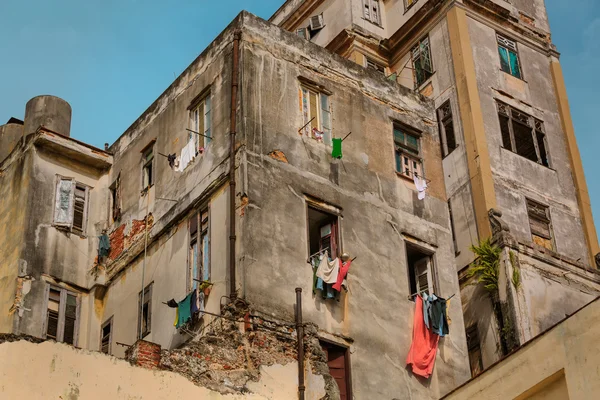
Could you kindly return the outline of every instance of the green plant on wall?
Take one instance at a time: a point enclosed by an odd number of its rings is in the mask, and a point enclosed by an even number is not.
[[[477,258],[472,264],[467,276],[469,278],[476,277],[478,283],[482,283],[487,291],[495,294],[498,290],[498,280],[501,249],[495,245],[492,244],[489,238],[482,241],[477,245],[472,245],[470,249],[477,257]]]
[[[513,271],[512,272],[512,283],[517,290],[520,286],[521,282],[521,275],[520,266],[515,254],[512,250],[509,253],[510,260],[512,267]]]

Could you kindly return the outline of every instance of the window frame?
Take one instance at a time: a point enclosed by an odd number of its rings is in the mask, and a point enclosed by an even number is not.
[[[306,82],[301,81],[299,89],[299,105],[303,127],[299,132],[302,136],[306,136],[332,147],[333,130],[333,126],[331,93],[316,85],[312,85]],[[316,113],[314,120],[309,123],[313,117],[311,99],[316,98],[316,103],[314,108]],[[317,134],[314,132],[315,128],[319,133]],[[328,120],[329,127],[325,121]]]
[[[336,248],[336,257],[340,257],[343,253],[342,223],[342,210],[334,205],[326,204],[316,199],[307,197],[305,201],[306,223],[307,251],[309,260],[315,254],[311,254],[310,220],[309,211],[311,208],[317,211],[328,215],[335,219],[334,223],[335,233],[333,229]],[[330,250],[330,257],[333,258],[331,252]],[[321,248],[321,243],[319,243],[319,248]],[[325,225],[318,228],[322,229]],[[318,240],[322,241],[323,237]]]
[[[119,173],[117,177],[109,188],[110,194],[109,202],[110,200],[110,218],[113,223],[119,221],[121,217],[122,202],[121,199],[121,174]]]
[[[419,282],[418,277],[423,274],[418,274],[416,267],[420,261],[426,260],[427,265],[426,269],[428,283],[427,292],[430,295],[437,293],[439,286],[437,275],[435,256],[435,251],[421,246],[413,241],[409,241],[405,239],[404,241],[406,266],[408,285],[408,289],[409,293],[408,298],[411,301],[415,301],[416,296],[422,292],[419,288]],[[409,258],[409,248],[419,253],[424,257],[420,258],[411,265]],[[414,281],[416,293],[413,293],[413,280]]]
[[[142,156],[141,160],[142,166],[142,192],[149,190],[154,184],[156,177],[155,158],[155,139],[150,144],[145,147],[141,152]],[[149,159],[147,158],[151,152],[151,158]],[[152,172],[147,173],[148,169]]]
[[[554,239],[554,235],[551,216],[550,207],[537,201],[527,198],[526,199],[526,207],[530,232],[532,240],[535,243],[534,235],[549,242],[551,248],[548,250],[555,251],[556,247]],[[548,235],[534,228],[532,220],[539,223],[545,224],[547,225]],[[535,209],[535,208],[543,210],[544,214],[543,216],[531,210]]]
[[[65,288],[46,282],[44,297],[44,309],[42,327],[42,338],[47,339],[49,300],[50,289],[56,290],[60,293],[59,298],[59,306],[57,326],[56,342],[66,343],[64,340],[64,336],[66,316],[67,296],[73,296],[76,300],[76,304],[75,319],[73,333],[73,342],[71,345],[77,347],[78,342],[81,302],[79,294]]]
[[[211,212],[210,203],[195,211],[188,221],[188,262],[187,287],[188,291],[195,289],[200,284],[193,278],[210,282],[212,278],[211,263]],[[194,267],[193,263],[194,253],[193,245],[197,245],[196,262],[196,268],[197,276],[194,276]],[[204,253],[203,237],[206,237],[207,254]],[[195,218],[196,231],[192,232],[192,222]],[[202,217],[205,214],[207,218],[205,227],[203,224]],[[204,262],[206,256],[207,266]]]
[[[418,1],[419,0],[404,0],[404,11],[405,13],[413,7]],[[409,1],[413,1],[410,3],[409,5]]]
[[[345,345],[320,337],[319,342],[321,348],[326,355],[327,360],[328,370],[329,372],[329,350],[325,347],[331,347],[340,349],[343,353],[344,359],[344,370],[346,385],[346,399],[349,400],[353,399],[352,380],[351,356],[351,352],[349,346]],[[336,379],[332,377],[334,380]]]
[[[425,177],[424,162],[422,155],[422,146],[421,142],[422,136],[421,132],[409,126],[399,122],[395,121],[392,124],[392,136],[394,151],[395,169],[396,173],[403,177],[413,180],[415,175],[415,170],[418,171],[416,175],[423,178]],[[407,137],[412,137],[416,139],[417,147],[415,154],[415,148],[407,144],[408,140]],[[402,143],[398,141],[396,133],[397,131],[402,133],[405,138]],[[402,170],[399,170],[399,159],[402,166]],[[408,165],[408,170],[403,166]]]
[[[100,352],[109,355],[113,354],[112,353],[112,342],[114,327],[113,323],[114,315],[109,318],[101,325],[100,336],[100,345],[99,350]],[[104,330],[106,326],[110,326],[110,330],[108,340],[108,347],[107,352],[104,352],[103,350]]]
[[[369,57],[365,55],[364,57],[365,61],[365,68],[379,72],[385,75],[385,69],[386,67],[382,64]]]
[[[431,42],[429,36],[430,35],[426,35],[420,39],[415,45],[411,47],[410,51],[411,63],[413,71],[413,77],[415,84],[415,90],[425,85],[435,73],[435,68],[434,66],[431,48]],[[422,67],[427,76],[423,80],[419,81],[417,73],[417,69],[415,64],[417,60],[423,58],[423,52],[422,45],[425,41],[427,44],[427,52],[426,56],[430,59],[429,60],[431,71],[426,70]],[[414,55],[417,54],[417,57]]]
[[[204,153],[212,141],[212,103],[211,92],[209,89],[208,91],[204,91],[192,102],[188,108],[189,112],[188,117],[188,125],[190,130],[200,133],[206,136],[202,136],[189,131],[188,140],[194,140],[194,146],[196,150],[196,155]],[[200,126],[200,115],[202,115],[202,123]],[[202,133],[200,130],[199,130],[201,126]]]
[[[458,148],[458,143],[456,139],[456,127],[454,123],[454,116],[452,107],[452,103],[449,99],[443,103],[436,111],[438,122],[438,130],[439,130],[442,159],[446,157]],[[446,128],[448,124],[452,124],[452,133],[454,145],[452,148],[448,143],[448,132]]]
[[[524,80],[523,71],[518,48],[518,42],[505,36],[501,34],[496,32],[496,40],[498,48],[498,53],[500,64],[500,69],[501,71],[510,75],[517,79]],[[514,54],[517,61],[518,73],[517,77],[512,69],[512,66],[510,62],[511,58],[510,56],[511,52]],[[506,51],[508,58],[508,71],[503,68],[501,49],[503,49]]]
[[[500,100],[496,100],[496,103],[502,141],[502,148],[510,151],[522,157],[547,168],[552,168],[552,164],[550,156],[544,122]],[[537,161],[531,159],[519,153],[515,136],[514,127],[515,123],[531,130],[531,138],[535,149]],[[508,133],[510,137],[510,142],[511,148],[507,148],[504,143],[505,139],[502,121],[503,117],[508,119]],[[540,135],[543,146],[543,153],[545,156],[545,164],[542,156],[542,150],[540,147]],[[515,116],[516,113],[521,119]]]
[[[146,326],[147,330],[143,332],[141,331],[142,327],[142,317],[143,319],[142,310],[142,291],[138,291],[138,308],[137,315],[138,313],[137,324],[137,338],[143,339],[151,333],[152,329],[152,307],[153,281],[144,288],[144,304],[148,303],[147,319]],[[145,293],[148,292],[148,294]]]
[[[382,20],[381,15],[382,17],[381,9],[382,1],[378,0],[363,0],[363,18],[369,22],[380,27],[383,27]]]
[[[458,245],[455,227],[454,214],[452,206],[451,199],[448,199],[447,204],[449,213],[450,223],[451,232],[453,243],[453,245],[455,256],[459,256],[460,252]]]
[[[65,230],[86,238],[87,232],[88,218],[90,198],[90,193],[91,187],[76,180],[72,177],[68,177],[56,174],[55,184],[54,207],[52,225],[59,229]],[[68,221],[57,221],[60,207],[58,205],[62,182],[70,182],[71,185],[69,197],[69,205],[67,211]],[[75,192],[78,186],[84,193],[84,203],[82,219],[82,225],[81,229],[74,226],[75,206]]]

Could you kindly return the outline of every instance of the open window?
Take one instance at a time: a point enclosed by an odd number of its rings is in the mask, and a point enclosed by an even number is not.
[[[146,190],[153,186],[155,178],[154,159],[154,145],[155,141],[153,141],[147,146],[142,151],[142,190]]]
[[[110,197],[111,217],[113,222],[119,221],[121,217],[121,183],[120,172],[117,178],[109,188],[110,192]]]
[[[189,244],[190,242],[188,262],[189,260],[189,281],[188,288],[191,290],[199,286],[199,280],[208,282],[211,278],[210,263],[209,209],[204,207],[201,211],[193,214],[189,221]]]
[[[79,300],[77,294],[62,288],[46,285],[46,297],[47,305],[46,318],[44,322],[44,334],[45,338],[73,345],[77,344],[78,321],[79,315]]]
[[[89,198],[89,187],[70,178],[58,176],[56,190],[54,218],[54,225],[61,228],[81,235],[85,235],[87,226],[87,218]]]
[[[327,251],[331,259],[341,256],[339,232],[339,218],[337,213],[332,213],[309,203],[307,211],[309,247],[309,257]]]
[[[458,147],[457,144],[454,126],[452,109],[450,101],[448,99],[437,111],[438,124],[439,130],[441,147],[442,157],[445,157]]]
[[[151,331],[152,298],[152,289],[153,283],[151,283],[144,289],[143,296],[141,291],[139,292],[138,299],[138,338],[143,338],[148,335]],[[143,302],[143,308],[141,305]],[[139,313],[141,308],[141,314]]]
[[[420,144],[420,139],[421,135],[417,131],[399,123],[394,123],[393,130],[393,135],[395,150],[395,155],[396,171],[406,177],[412,179],[416,176],[420,177],[424,176],[423,171]]]
[[[411,50],[412,63],[415,82],[415,87],[418,88],[430,78],[434,74],[432,61],[429,37],[426,36],[417,43]]]
[[[380,73],[385,74],[385,66],[372,59],[368,57],[365,57],[365,66],[367,69],[371,69],[380,72]]]
[[[424,252],[418,247],[408,243],[406,245],[406,252],[410,291],[410,296],[411,300],[414,300],[415,296],[424,292],[429,295],[434,294],[435,291],[433,275],[433,261],[431,255]]]
[[[107,354],[112,354],[112,327],[113,317],[111,317],[102,325],[101,330],[101,337],[100,352]]]
[[[312,85],[303,83],[300,88],[299,99],[300,97],[300,110],[302,114],[302,118],[304,127],[299,133],[330,145],[332,136],[331,111],[330,94],[321,89]]]
[[[321,346],[327,357],[327,362],[330,374],[333,377],[337,384],[340,392],[340,400],[350,400],[353,398],[352,393],[350,366],[350,357],[348,348],[336,345],[325,341],[321,341]]]
[[[196,154],[201,154],[205,151],[205,147],[210,143],[212,137],[211,133],[211,101],[210,92],[206,93],[201,93],[200,97],[192,102],[192,104],[189,109],[189,129],[194,132],[189,132],[189,138],[194,141],[195,144]]]

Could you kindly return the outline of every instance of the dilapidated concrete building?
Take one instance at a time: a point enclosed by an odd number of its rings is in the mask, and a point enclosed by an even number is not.
[[[305,374],[308,398],[351,399],[438,398],[599,295],[600,279],[594,260],[598,245],[556,50],[551,44],[544,3],[489,1],[288,0],[268,22],[243,11],[112,145],[100,150],[70,138],[70,106],[51,95],[34,98],[27,104],[24,121],[12,119],[0,128],[0,237],[0,331],[51,339],[124,357],[127,348],[140,338],[163,347],[162,364],[220,392],[242,393],[261,380],[261,367],[296,364],[295,288],[302,288],[307,350]],[[415,294],[425,291],[450,299],[451,334],[441,339],[433,376],[427,382],[412,375],[404,366],[412,338]],[[340,258],[345,252],[353,260],[343,289],[334,294],[314,288],[313,258],[325,251]],[[484,292],[468,271],[475,258],[469,247],[489,238],[498,248],[495,292]],[[182,326],[168,300],[181,301],[200,284],[204,298],[203,310]],[[279,384],[293,392],[300,382],[282,377]]]

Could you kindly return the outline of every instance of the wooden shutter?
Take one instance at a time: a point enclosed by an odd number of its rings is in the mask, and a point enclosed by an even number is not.
[[[429,262],[429,258],[428,257],[421,259],[415,263],[415,275],[417,286],[417,294],[421,294],[423,292],[427,292],[428,294],[432,294],[430,290],[430,279],[428,269]]]
[[[74,182],[72,178],[68,178],[58,177],[57,181],[55,203],[54,224],[57,225],[71,228],[73,220],[73,202]]]
[[[73,213],[72,228],[79,231],[84,232],[85,228],[88,191],[87,187],[81,185],[75,184],[73,200]]]
[[[65,312],[64,325],[63,338],[63,342],[73,345],[75,344],[75,334],[77,318],[77,297],[71,294],[67,294],[66,297]]]

